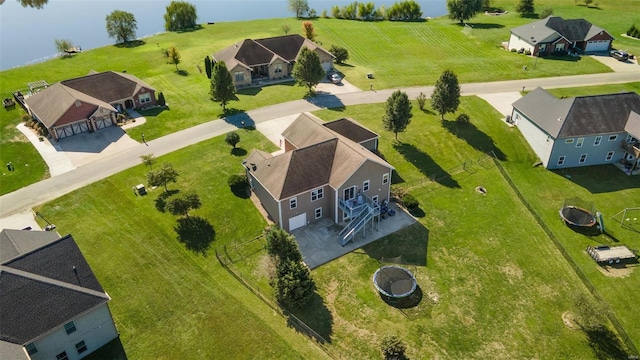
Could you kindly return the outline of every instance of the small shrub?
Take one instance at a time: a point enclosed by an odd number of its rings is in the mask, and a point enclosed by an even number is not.
[[[413,209],[417,209],[419,206],[419,202],[413,195],[409,194],[405,194],[402,199],[402,202],[404,206],[408,209],[412,210]]]
[[[388,335],[383,338],[381,345],[381,349],[385,359],[404,359],[405,357],[406,345],[400,340],[398,336],[394,335]]]
[[[245,190],[248,185],[248,180],[246,174],[238,175],[240,174],[234,174],[229,176],[228,180],[228,184],[231,189],[235,192],[238,190]]]
[[[531,55],[531,51],[529,50],[525,50],[525,53],[523,54],[527,55]]]
[[[549,7],[546,7],[540,12],[539,17],[539,18],[543,19],[548,17],[549,16],[553,15],[553,9]]]
[[[420,110],[424,110],[424,107],[427,99],[426,95],[422,92],[420,92],[416,99],[418,103],[419,107]]]
[[[458,115],[456,119],[457,122],[461,124],[466,124],[470,123],[470,118],[467,114],[463,113],[459,115]]]
[[[515,53],[516,51],[517,53],[517,49],[516,48],[512,48],[510,51]]]
[[[21,118],[21,121],[26,123],[30,121],[31,120],[32,122],[33,118],[28,114],[23,114]]]

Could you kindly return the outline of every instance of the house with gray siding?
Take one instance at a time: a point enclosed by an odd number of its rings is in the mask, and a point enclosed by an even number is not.
[[[593,165],[612,164],[629,174],[640,173],[640,95],[632,92],[623,93],[565,98],[557,98],[541,88],[537,88],[514,103],[511,118],[547,169],[557,169]]]
[[[61,237],[55,232],[4,229],[0,234],[0,358],[16,360],[63,359],[71,360],[82,359],[119,336],[108,306],[109,297],[100,284],[71,235]]]
[[[332,219],[336,223],[345,225],[349,230],[341,241],[345,243],[350,240],[348,233],[355,234],[361,227],[379,214],[381,204],[389,200],[391,179],[393,167],[376,154],[378,135],[351,119],[341,119],[326,123],[311,114],[303,113],[298,116],[282,134],[284,141],[282,145],[285,152],[275,156],[260,150],[254,150],[243,162],[251,188],[272,220],[288,232],[324,218]]]

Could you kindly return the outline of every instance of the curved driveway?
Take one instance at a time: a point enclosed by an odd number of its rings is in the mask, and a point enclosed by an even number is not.
[[[60,175],[43,180],[0,197],[0,218],[19,212],[55,199],[72,191],[139,164],[141,155],[152,153],[157,157],[225,133],[238,127],[243,119],[246,125],[252,125],[284,116],[326,108],[361,104],[385,102],[396,88],[376,91],[363,91],[332,95],[321,95],[308,100],[298,100],[265,107],[229,117],[208,122],[148,142],[148,147],[143,144],[114,154]],[[478,83],[461,84],[462,95],[473,95],[515,92],[540,86],[546,88],[575,87],[640,81],[640,71],[628,73],[611,73],[532,79]],[[410,98],[415,98],[421,91],[429,98],[433,90],[433,86],[400,89],[407,93]]]

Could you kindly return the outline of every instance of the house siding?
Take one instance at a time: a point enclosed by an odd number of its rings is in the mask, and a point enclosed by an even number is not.
[[[286,77],[289,76],[289,69],[288,64],[283,61],[279,59],[277,59],[270,65],[269,66],[269,78],[272,79],[281,79]],[[275,72],[279,65],[282,70],[281,72]]]
[[[369,180],[370,184],[369,190],[364,193],[371,198],[377,195],[379,203],[389,200],[391,177],[391,170],[387,167],[369,160],[367,160],[362,166],[343,183],[338,190],[338,197],[342,199],[344,190],[353,186],[356,186],[356,194],[362,190],[364,181]],[[385,173],[389,174],[389,180],[386,184],[382,184],[382,178]],[[341,222],[343,219],[342,211],[338,211],[338,218],[336,222]]]
[[[282,221],[279,218],[278,203],[272,196],[257,179],[254,178],[251,172],[247,171],[247,175],[250,180],[251,189],[253,192],[260,200],[262,206],[274,222],[275,222],[281,227],[283,227]]]
[[[515,34],[511,33],[508,48],[509,46],[509,50],[514,49],[519,50],[522,48],[526,49],[524,50],[529,50],[533,52],[534,48],[532,45],[523,40]]]
[[[58,353],[66,352],[69,360],[81,359],[85,357],[114,339],[119,337],[109,309],[107,303],[105,303],[87,313],[69,321],[73,320],[76,328],[75,332],[67,334],[64,328],[64,324],[33,342],[39,351],[31,356],[31,360],[46,360],[55,359]],[[80,355],[76,350],[74,345],[82,341],[86,343],[87,350]]]
[[[230,69],[229,69],[234,85],[237,87],[251,84],[251,71],[237,64],[234,68]],[[239,72],[242,72],[244,77],[244,81],[238,82],[237,83],[235,74]]]
[[[622,133],[604,134],[568,138],[560,138],[556,140],[547,168],[552,169],[576,167],[614,163],[620,161],[625,153],[622,147],[622,141],[626,138],[626,134]],[[606,157],[609,151],[615,151],[614,156],[610,161],[606,161]],[[557,165],[557,160],[561,155],[566,157],[563,165]],[[600,145],[594,146],[597,135],[602,137]],[[582,147],[576,147],[579,138],[584,138]],[[584,154],[588,155],[584,163],[580,163],[580,157]],[[610,135],[617,135],[616,141],[608,141]],[[573,139],[573,143],[567,144],[566,139]]]
[[[523,114],[518,111],[515,108],[512,113],[512,118],[520,131],[531,147],[542,162],[546,168],[550,163],[550,158],[554,144],[554,139]]]
[[[333,193],[328,185],[320,187],[324,192],[323,198],[313,201],[311,199],[311,191],[319,188],[315,188],[294,196],[286,198],[282,200],[282,225],[281,227],[287,231],[290,231],[289,226],[289,219],[304,213],[306,214],[307,224],[320,220],[321,219],[315,219],[315,209],[322,207],[323,209],[323,218],[330,216],[330,208],[331,196]],[[290,209],[290,198],[297,198],[297,207],[294,209]]]
[[[377,138],[375,138],[370,140],[362,142],[360,144],[367,149],[373,152],[377,151]]]

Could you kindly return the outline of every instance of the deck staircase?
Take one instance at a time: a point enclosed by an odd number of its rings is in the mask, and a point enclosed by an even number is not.
[[[361,231],[365,233],[365,225],[371,222],[373,226],[373,221],[376,216],[380,215],[380,206],[370,198],[363,194],[359,194],[356,200],[345,200],[339,199],[339,208],[347,214],[349,215],[350,220],[348,224],[342,229],[338,235],[338,239],[341,245],[344,246],[355,238],[356,234]]]

